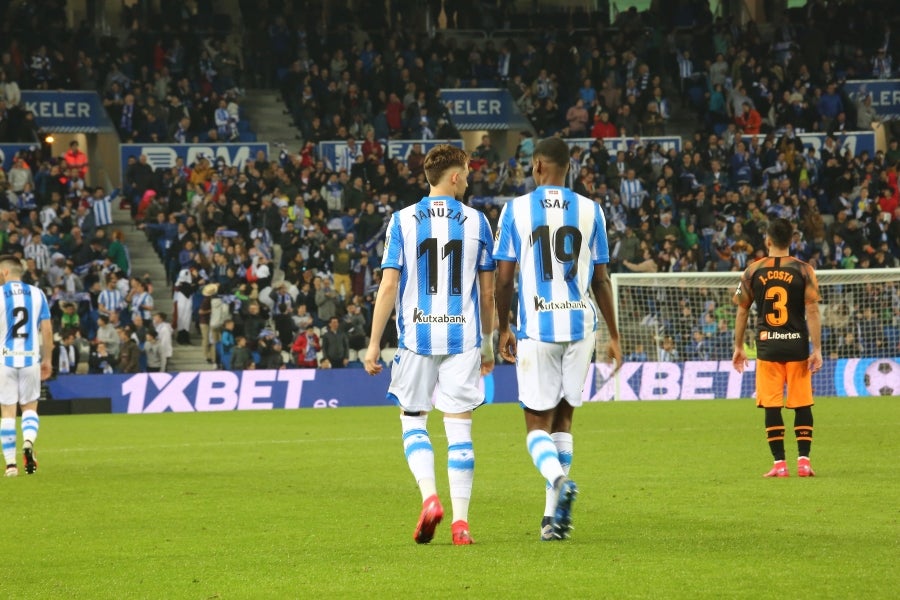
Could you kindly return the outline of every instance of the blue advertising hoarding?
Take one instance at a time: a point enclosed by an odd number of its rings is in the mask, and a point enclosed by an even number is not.
[[[280,370],[220,371],[166,373],[146,373],[131,375],[73,375],[60,377],[48,383],[52,398],[58,400],[76,400],[80,398],[111,398],[112,413],[193,412],[372,406],[387,406],[386,392],[390,377],[387,372],[373,378],[360,369],[321,370],[307,369]],[[742,375],[733,370],[732,361],[696,361],[680,363],[657,362],[625,363],[616,378],[609,379],[610,366],[602,362],[591,365],[585,383],[583,397],[584,402],[627,401],[690,400],[722,398],[751,398],[755,392],[755,361],[751,361]],[[818,396],[900,395],[900,361],[899,357],[891,359],[851,359],[827,360],[820,372],[813,376],[814,393]],[[487,403],[517,402],[518,394],[515,369],[512,365],[501,365],[481,381]]]
[[[120,144],[120,158],[121,174],[126,174],[128,157],[138,157],[143,154],[147,156],[148,163],[154,170],[160,168],[170,168],[174,166],[177,158],[182,158],[187,166],[195,163],[202,155],[214,163],[220,158],[224,159],[226,165],[243,168],[248,160],[254,159],[261,150],[267,157],[269,153],[269,145],[265,143],[239,143],[205,144],[197,144]]]
[[[496,130],[508,129],[515,115],[513,99],[508,90],[500,88],[481,88],[471,89],[449,88],[440,90],[441,98],[447,108],[453,123],[459,131]]]
[[[348,143],[342,139],[338,141],[323,141],[317,145],[318,158],[322,159],[328,169],[336,171],[345,170],[349,171],[355,161],[357,155],[362,154],[362,144],[357,140],[354,150],[350,150]],[[394,140],[388,141],[385,149],[387,158],[399,157],[405,160],[414,144],[420,144],[423,153],[427,153],[431,149],[440,144],[449,144],[463,149],[463,140],[433,140]]]
[[[856,102],[861,95],[868,94],[872,95],[872,106],[882,120],[891,120],[900,118],[900,79],[878,79],[874,80],[850,80],[845,82],[844,90],[852,101]]]
[[[391,140],[387,142],[386,154],[388,158],[399,158],[405,161],[415,144],[419,144],[422,152],[426,154],[434,147],[441,144],[448,144],[460,148],[464,148],[463,141],[459,139],[455,140]]]
[[[91,133],[110,132],[114,130],[113,125],[103,105],[99,93],[86,91],[65,91],[23,90],[21,94],[22,102],[27,110],[34,113],[37,124],[47,132],[68,133]]]

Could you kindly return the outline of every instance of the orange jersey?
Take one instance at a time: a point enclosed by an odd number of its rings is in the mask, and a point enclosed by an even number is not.
[[[768,257],[751,264],[743,273],[741,284],[736,293],[736,301],[741,307],[748,308],[755,302],[757,307],[757,331],[756,340],[759,359],[771,361],[800,361],[809,357],[809,336],[806,320],[806,304],[819,302],[818,285],[814,270],[806,263],[792,257]]]

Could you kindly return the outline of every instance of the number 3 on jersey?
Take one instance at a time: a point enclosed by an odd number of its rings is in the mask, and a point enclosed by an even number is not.
[[[779,327],[785,325],[788,320],[788,312],[787,308],[788,292],[783,286],[774,286],[766,289],[765,298],[768,301],[772,301],[771,311],[766,313],[765,318],[768,325],[775,327]]]

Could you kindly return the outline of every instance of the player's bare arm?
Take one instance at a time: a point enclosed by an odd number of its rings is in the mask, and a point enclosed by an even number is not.
[[[607,346],[607,358],[615,362],[614,373],[622,366],[623,360],[616,320],[611,282],[605,264],[596,264],[592,276],[591,287],[602,315],[605,321],[610,336],[610,340]]]
[[[398,290],[399,270],[391,268],[384,268],[382,275],[382,280],[378,290],[374,309],[370,342],[365,355],[364,366],[367,373],[375,375],[381,372],[382,368],[378,361],[381,353],[380,343],[386,326],[394,307]]]
[[[507,362],[515,362],[516,352],[516,340],[510,329],[509,315],[514,291],[514,283],[516,263],[512,261],[497,260],[497,265],[495,287],[495,299],[498,317],[499,347],[500,356]]]
[[[808,368],[811,373],[815,373],[823,366],[823,360],[821,350],[821,318],[819,308],[817,303],[811,303],[806,305],[807,325],[812,349],[808,361]]]
[[[743,341],[749,317],[749,309],[741,305],[738,305],[735,323],[733,363],[733,367],[738,373],[742,373],[748,364],[747,356],[743,345]]]
[[[479,273],[480,301],[479,308],[482,333],[481,356],[481,376],[487,375],[493,370],[494,364],[493,332],[494,300],[494,271],[483,271]]]
[[[41,342],[42,346],[41,351],[41,380],[48,380],[52,374],[52,360],[53,338],[52,326],[50,320],[45,320],[41,322]]]

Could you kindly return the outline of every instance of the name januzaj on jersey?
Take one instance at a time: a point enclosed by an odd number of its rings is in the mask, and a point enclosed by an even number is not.
[[[464,215],[462,211],[453,209],[448,207],[430,207],[427,211],[421,209],[412,215],[418,225],[424,220],[434,217],[440,217],[455,221],[461,224],[465,223],[468,218],[469,217]]]

